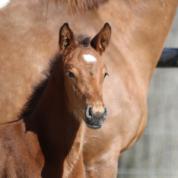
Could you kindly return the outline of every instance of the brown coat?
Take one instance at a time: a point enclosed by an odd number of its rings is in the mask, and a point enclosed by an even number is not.
[[[81,17],[80,15],[69,15],[62,6],[55,7],[53,2],[49,2],[47,11],[46,6],[37,1],[25,1],[15,0],[8,7],[0,10],[0,55],[0,80],[1,84],[0,93],[0,104],[1,122],[11,121],[18,118],[17,117],[35,85],[45,77],[44,72],[48,65],[48,61],[57,50],[57,44],[58,26],[60,21],[69,21],[76,31],[91,34],[97,30],[103,21],[109,21],[112,27],[112,38],[108,51],[103,56],[108,71],[110,75],[104,82],[103,91],[103,100],[108,109],[108,116],[102,128],[95,130],[86,127],[83,122],[78,122],[72,119],[73,123],[67,119],[65,125],[58,124],[59,120],[57,116],[64,118],[70,118],[63,109],[63,104],[64,100],[58,100],[59,96],[54,91],[50,97],[44,93],[48,97],[41,101],[43,110],[50,109],[48,113],[53,120],[49,121],[46,116],[37,114],[44,114],[41,112],[37,112],[35,118],[41,118],[37,124],[32,120],[23,120],[9,124],[2,125],[0,131],[0,154],[2,159],[0,161],[0,177],[16,178],[47,177],[81,177],[100,178],[116,177],[117,171],[117,161],[120,153],[134,143],[139,137],[143,131],[146,123],[147,111],[147,95],[149,83],[162,49],[164,41],[170,28],[176,10],[177,0],[163,1],[156,0],[146,1],[109,1],[102,6],[96,11],[92,11],[85,14]],[[53,116],[53,109],[57,106],[61,106],[59,110],[55,110],[55,116]],[[49,108],[43,108],[44,102],[48,103]],[[50,91],[50,87],[44,91]],[[39,124],[42,129],[38,129]],[[56,112],[60,112],[58,116]]]

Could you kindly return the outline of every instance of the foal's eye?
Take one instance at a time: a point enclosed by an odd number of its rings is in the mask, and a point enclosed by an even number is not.
[[[108,74],[110,73],[106,72],[105,71],[104,78],[108,76],[110,75]]]
[[[75,78],[75,74],[73,72],[69,71],[67,71],[66,74],[67,77],[71,79],[74,79]]]

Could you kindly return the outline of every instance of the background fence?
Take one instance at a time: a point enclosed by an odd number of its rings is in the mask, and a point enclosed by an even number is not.
[[[135,145],[134,147],[124,153],[121,158],[119,165],[119,178],[178,178],[178,68],[157,68],[151,83],[149,97],[148,101],[149,109],[149,113],[148,124],[143,136],[141,138]],[[169,35],[164,47],[173,47],[178,48],[178,10],[177,15],[174,21],[173,29]]]

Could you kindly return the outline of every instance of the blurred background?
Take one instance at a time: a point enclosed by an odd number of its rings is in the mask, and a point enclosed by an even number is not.
[[[122,154],[119,164],[119,178],[178,178],[178,93],[178,68],[157,68],[153,77],[150,88],[148,103],[148,122],[147,127],[143,135],[139,141],[129,150]],[[178,48],[178,11],[171,31],[169,35],[165,44],[165,47],[169,47]]]

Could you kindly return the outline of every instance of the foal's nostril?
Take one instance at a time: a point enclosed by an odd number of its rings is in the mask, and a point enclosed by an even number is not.
[[[107,115],[107,108],[105,106],[104,109],[103,115]]]
[[[89,107],[89,115],[92,116],[93,115],[92,108],[93,107]]]
[[[87,106],[86,111],[86,117],[90,119],[92,118],[92,107],[91,106]]]

